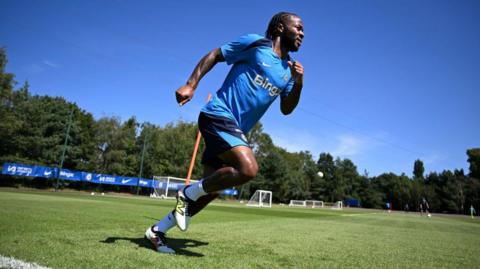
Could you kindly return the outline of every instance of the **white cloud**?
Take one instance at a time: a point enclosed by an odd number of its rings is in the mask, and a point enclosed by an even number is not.
[[[425,163],[423,164],[431,165],[435,164],[446,159],[445,156],[444,156],[440,154],[439,154],[436,153],[421,157],[420,160],[421,160]]]
[[[30,64],[27,66],[25,68],[28,73],[39,73],[45,70],[45,67],[42,66],[38,64],[33,63],[35,64]]]
[[[294,136],[291,135],[291,132],[284,132],[280,134],[276,132],[270,133],[272,139],[275,145],[279,146],[286,149],[291,152],[307,151],[306,150],[311,152],[316,153],[319,146],[318,141],[318,137],[313,135],[306,131],[295,130]]]
[[[339,156],[344,157],[349,156],[349,157],[358,155],[368,148],[367,140],[351,135],[341,135],[336,139],[338,139],[338,143],[336,147],[332,150],[331,154],[335,156]]]
[[[291,152],[305,151],[308,150],[315,156],[323,152],[329,152],[334,156],[343,157],[359,155],[372,148],[378,143],[376,143],[370,139],[352,135],[350,134],[344,134],[337,136],[327,136],[320,134],[313,134],[306,130],[300,130],[296,129],[293,136],[291,130],[284,130],[276,129],[274,130],[265,130],[271,137],[275,145],[279,146],[286,149]]]
[[[28,73],[34,73],[34,74],[43,72],[50,68],[59,68],[60,66],[60,65],[51,61],[47,60],[43,60],[42,62],[38,63],[33,63],[26,66],[25,68]]]
[[[59,65],[53,62],[48,60],[44,60],[43,63],[43,64],[48,66],[52,68],[56,68],[60,67]]]

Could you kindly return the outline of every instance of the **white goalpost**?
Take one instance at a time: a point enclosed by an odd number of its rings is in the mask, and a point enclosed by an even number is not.
[[[331,209],[334,210],[342,210],[343,208],[343,203],[342,201],[339,201],[335,202],[333,205],[332,203]]]
[[[290,200],[290,202],[288,206],[301,207],[306,207],[307,205],[306,201],[304,200]]]
[[[305,203],[306,201],[306,205],[307,207],[316,208],[322,208],[324,207],[324,203],[323,201],[313,200],[306,200]]]
[[[173,177],[167,176],[153,176],[153,187],[151,192],[150,197],[154,198],[169,199],[175,199],[178,190],[185,186],[186,179],[182,178]],[[196,180],[190,180],[191,183],[196,182]]]
[[[256,190],[256,191],[246,205],[248,206],[259,207],[271,207],[272,205],[272,193],[271,191],[261,190]]]
[[[322,208],[324,207],[324,203],[323,201],[313,200],[290,200],[288,206],[295,207],[299,207],[318,208]]]
[[[324,207],[327,208],[334,210],[342,210],[343,208],[343,203],[342,201],[338,201],[333,203],[327,202],[329,203],[324,203]]]

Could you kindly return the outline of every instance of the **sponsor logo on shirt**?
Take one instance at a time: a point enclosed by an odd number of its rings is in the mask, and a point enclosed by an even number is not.
[[[273,96],[277,96],[279,95],[281,91],[278,87],[274,86],[271,82],[269,82],[268,78],[265,78],[258,74],[257,74],[254,80],[254,83],[259,86],[269,91],[269,95],[273,97]]]

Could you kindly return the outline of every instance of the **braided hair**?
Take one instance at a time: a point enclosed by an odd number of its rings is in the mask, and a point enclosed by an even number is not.
[[[277,30],[278,26],[280,23],[284,25],[286,24],[287,20],[290,16],[292,16],[299,17],[296,14],[288,12],[279,12],[273,16],[268,25],[268,27],[265,33],[266,37],[273,40],[277,35]]]

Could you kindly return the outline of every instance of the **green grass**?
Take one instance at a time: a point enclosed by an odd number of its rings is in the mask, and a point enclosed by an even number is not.
[[[169,233],[170,243],[177,251],[177,256],[155,253],[143,239],[144,230],[173,208],[173,202],[140,197],[94,196],[76,192],[21,191],[10,189],[0,189],[0,255],[6,256],[55,268],[291,268],[480,268],[480,221],[462,217],[444,217],[435,215],[429,219],[413,214],[394,213],[390,214],[378,211],[358,210],[299,209],[278,206],[270,209],[248,208],[240,203],[213,203],[193,219],[188,232],[180,232],[175,228]]]

